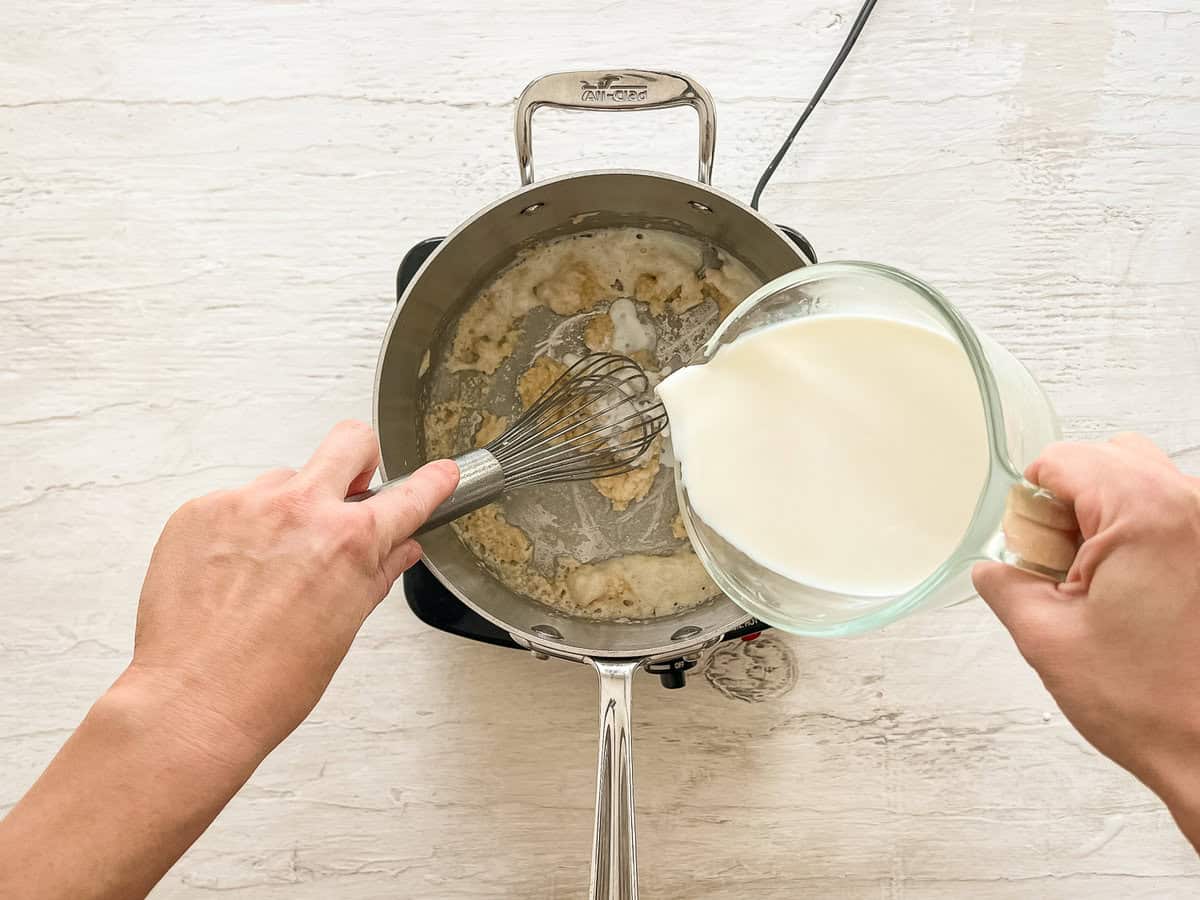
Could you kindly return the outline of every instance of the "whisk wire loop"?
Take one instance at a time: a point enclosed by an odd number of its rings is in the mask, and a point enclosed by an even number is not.
[[[625,473],[636,467],[668,422],[661,404],[647,396],[650,381],[639,365],[627,357],[610,353],[587,354],[565,370],[538,399],[533,402],[504,433],[485,447],[501,463],[506,488],[535,484],[605,477]]]

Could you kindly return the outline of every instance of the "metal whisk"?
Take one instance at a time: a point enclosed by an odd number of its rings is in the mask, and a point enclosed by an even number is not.
[[[470,451],[455,458],[460,471],[460,483],[452,496],[439,506],[418,533],[425,532],[462,516],[494,500],[513,488],[556,482],[601,478],[624,473],[636,468],[668,421],[662,405],[649,394],[649,380],[640,366],[628,357],[609,353],[594,353],[584,356],[557,378],[501,435],[481,449]],[[371,490],[346,498],[350,501],[360,501],[406,480],[408,475],[390,480]]]

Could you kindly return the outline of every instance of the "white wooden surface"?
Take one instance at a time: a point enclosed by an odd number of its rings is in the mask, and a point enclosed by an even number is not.
[[[373,368],[402,251],[516,186],[510,132],[511,100],[529,78],[554,69],[626,64],[682,69],[702,79],[719,102],[717,185],[743,197],[835,51],[856,7],[848,0],[741,2],[475,3],[54,3],[8,4],[0,17],[0,534],[0,811],[13,804],[128,656],[138,587],[152,542],[167,514],[186,497],[243,480],[265,466],[299,463],[332,421],[369,415]],[[892,262],[927,276],[1037,371],[1075,438],[1141,428],[1200,472],[1200,77],[1200,15],[1188,0],[1075,0],[1068,4],[921,0],[881,4],[853,57],[766,195],[763,211],[808,233],[822,255]],[[699,677],[677,694],[642,678],[635,698],[643,889],[648,898],[1164,898],[1200,893],[1200,866],[1155,798],[1077,738],[981,603],[974,603],[847,642],[790,641],[766,649],[762,672],[726,665],[779,687],[778,665],[794,666],[795,688],[757,703],[732,699]],[[433,634],[410,615],[398,592],[370,621],[313,718],[284,744],[155,893],[158,898],[579,897],[585,883],[593,798],[594,683],[588,671]],[[539,115],[535,130],[540,175],[622,163],[691,174],[695,127],[685,110],[639,117]]]

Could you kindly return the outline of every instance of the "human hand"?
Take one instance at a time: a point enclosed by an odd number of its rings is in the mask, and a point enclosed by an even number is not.
[[[457,486],[458,468],[448,460],[427,465],[404,483],[358,503],[345,503],[345,496],[366,489],[379,461],[377,442],[368,425],[345,421],[334,428],[301,471],[274,470],[239,489],[218,492],[186,503],[169,520],[155,548],[141,594],[132,663],[113,689],[136,706],[144,695],[153,695],[155,708],[173,710],[172,725],[199,748],[239,766],[254,766],[308,715],[324,691],[361,625],[401,574],[420,558],[420,548],[410,536]]]
[[[1123,766],[1161,796],[1192,843],[1200,849],[1200,655],[1195,651],[1200,644],[1200,480],[1184,476],[1161,450],[1141,435],[1122,435],[1103,445],[1054,443],[1027,469],[1026,478],[1073,506],[1084,541],[1063,585],[996,563],[979,564],[973,572],[976,589],[997,614],[1072,724],[1101,752]]]
[[[458,483],[457,466],[445,461],[428,465],[401,484],[360,503],[345,503],[346,495],[366,489],[379,459],[375,436],[365,424],[348,422],[335,427],[301,471],[274,470],[240,489],[219,492],[187,503],[169,520],[155,549],[140,597],[133,660],[114,685],[98,700],[32,788],[0,822],[0,896],[110,900],[144,896],[215,817],[261,761],[313,709],[364,620],[421,552],[410,536]]]

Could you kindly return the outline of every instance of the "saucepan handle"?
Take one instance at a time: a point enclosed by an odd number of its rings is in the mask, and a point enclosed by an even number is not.
[[[599,676],[600,698],[600,724],[595,827],[589,900],[638,900],[636,859],[635,816],[631,736],[631,703],[632,679],[643,660],[591,660]]]
[[[1026,482],[1018,482],[1009,489],[1002,525],[1004,536],[1003,561],[1028,571],[1060,581],[1065,579],[1077,553],[1080,542],[1079,526],[1072,506],[1054,498],[1050,493]]]
[[[668,108],[684,105],[694,107],[699,117],[699,156],[698,181],[703,184],[710,183],[715,151],[715,109],[710,93],[688,76],[677,73],[632,69],[574,71],[550,74],[534,80],[524,89],[517,102],[515,121],[515,138],[522,185],[530,185],[534,179],[531,127],[534,110],[544,106],[564,109],[625,111]]]

